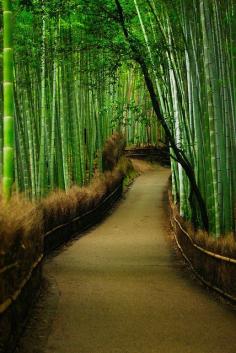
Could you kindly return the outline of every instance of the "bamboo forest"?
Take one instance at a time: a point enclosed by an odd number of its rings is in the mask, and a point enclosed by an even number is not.
[[[0,58],[0,194],[0,353],[212,353],[236,353],[235,325],[236,279],[236,0],[2,0],[0,21],[2,50]]]

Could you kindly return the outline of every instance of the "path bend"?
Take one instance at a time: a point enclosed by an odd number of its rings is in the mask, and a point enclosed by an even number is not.
[[[124,199],[109,217],[86,235],[63,249],[58,255],[48,259],[44,267],[45,278],[44,289],[24,336],[17,350],[18,353],[231,353],[236,352],[236,316],[232,307],[217,300],[211,295],[183,269],[181,262],[168,243],[169,223],[167,214],[163,204],[163,194],[166,188],[169,170],[158,166],[155,171],[150,171],[138,177]]]

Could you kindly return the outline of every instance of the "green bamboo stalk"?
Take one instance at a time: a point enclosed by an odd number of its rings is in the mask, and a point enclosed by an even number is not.
[[[200,3],[200,11],[203,39],[204,61],[204,65],[206,84],[206,91],[208,100],[208,104],[209,130],[210,150],[211,154],[211,166],[213,181],[214,203],[213,202],[214,211],[215,223],[214,232],[217,238],[220,234],[220,215],[218,194],[217,175],[217,164],[216,155],[217,151],[216,140],[216,130],[215,113],[214,109],[213,100],[214,93],[212,90],[212,73],[211,69],[213,64],[211,60],[209,48],[209,40],[207,36],[207,16],[206,12],[208,8],[206,3],[201,0]]]
[[[42,42],[41,65],[41,118],[40,123],[41,121],[40,132],[40,146],[39,159],[38,192],[37,192],[39,196],[43,196],[47,193],[46,180],[46,160],[45,162],[46,154],[46,42],[46,23],[45,12],[42,18]],[[44,0],[42,0],[43,7],[43,11],[45,11]]]
[[[3,195],[5,200],[9,200],[12,191],[12,187],[14,180],[14,104],[13,81],[13,21],[12,4],[10,0],[2,0],[3,10],[4,35],[3,54],[3,77],[4,109],[3,125],[4,127],[3,136],[4,140],[3,155]]]

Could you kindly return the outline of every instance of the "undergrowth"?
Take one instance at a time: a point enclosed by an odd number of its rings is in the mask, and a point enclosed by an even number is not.
[[[236,243],[235,238],[233,233],[225,234],[218,238],[216,238],[205,231],[200,229],[195,229],[191,223],[180,216],[178,206],[177,204],[174,204],[172,196],[169,191],[169,196],[174,216],[176,217],[178,221],[179,221],[195,243],[199,246],[205,249],[214,253],[219,254],[226,257],[235,258],[236,260]]]
[[[26,200],[20,195],[13,195],[10,201],[7,203],[1,199],[0,202],[0,304],[15,292],[29,272],[34,262],[37,261],[43,250],[42,226],[43,222],[42,213],[41,209],[36,205]]]
[[[68,223],[74,218],[81,215],[94,208],[110,193],[121,183],[124,178],[132,169],[132,164],[123,154],[125,142],[122,136],[118,134],[114,134],[107,142],[104,147],[103,158],[104,173],[100,173],[96,172],[94,177],[90,184],[84,187],[73,185],[67,192],[62,190],[55,190],[38,203],[33,203],[25,199],[22,195],[14,194],[9,202],[5,203],[0,197],[0,304],[7,298],[12,295],[29,272],[33,264],[43,252],[43,235],[52,229],[64,223]]]

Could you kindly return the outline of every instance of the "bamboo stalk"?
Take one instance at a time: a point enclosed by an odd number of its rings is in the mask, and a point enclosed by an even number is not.
[[[3,6],[4,39],[3,50],[3,83],[4,105],[3,130],[3,137],[4,141],[3,150],[3,195],[6,201],[10,198],[12,190],[12,186],[14,181],[14,104],[13,81],[13,22],[12,18],[13,14],[10,0],[3,0],[2,4]]]

